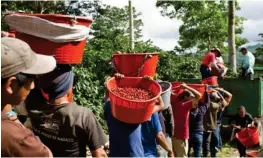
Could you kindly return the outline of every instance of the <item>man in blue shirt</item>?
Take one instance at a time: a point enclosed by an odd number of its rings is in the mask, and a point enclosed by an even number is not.
[[[141,128],[142,134],[142,141],[144,152],[144,157],[158,157],[157,146],[157,142],[168,152],[168,156],[170,157],[174,157],[172,149],[169,146],[166,140],[164,133],[162,132],[162,128],[159,120],[158,113],[154,113],[150,119],[142,124]]]
[[[111,111],[111,107],[110,100],[107,94],[108,93],[106,90],[106,100],[104,110],[105,121],[106,120],[109,131],[110,153],[109,157],[144,157],[144,152],[142,142],[141,124],[131,124],[125,123],[120,121],[114,117]],[[160,96],[157,100],[157,104],[154,106],[153,113],[157,112],[163,109],[164,105],[161,97]],[[120,79],[125,76],[117,73],[113,75],[118,79]],[[152,81],[152,78],[146,76],[143,78],[147,79],[151,79]]]
[[[112,114],[110,105],[111,107],[110,101],[106,101],[104,111],[105,109],[104,113],[108,128],[109,128],[109,132],[110,152],[110,157],[144,157],[144,152],[142,144],[141,135],[141,124],[128,124],[120,121],[115,118]]]

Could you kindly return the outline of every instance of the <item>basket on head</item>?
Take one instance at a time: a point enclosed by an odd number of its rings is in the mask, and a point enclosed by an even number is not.
[[[201,101],[203,101],[204,103],[205,99],[205,94],[204,96],[206,88],[205,85],[201,84],[188,84],[186,85],[196,90],[201,93],[202,97]]]
[[[171,95],[171,103],[174,103],[178,95],[179,96],[184,90],[180,88],[180,84],[181,86],[182,82],[172,82],[172,87],[173,95]],[[201,84],[188,84],[186,85],[196,90],[202,94],[202,101],[205,101],[205,94],[204,96],[205,92],[205,85]]]
[[[154,77],[156,70],[159,54],[160,53],[137,53],[133,54],[114,54],[112,58],[112,62],[114,66],[114,68],[117,72],[129,77],[138,77],[149,76]]]
[[[259,143],[259,136],[258,129],[255,127],[248,127],[237,133],[236,133],[235,137],[246,147],[253,147],[251,146],[255,145]]]
[[[86,38],[82,40],[76,40],[72,39],[71,41],[61,42],[55,42],[49,39],[49,34],[42,34],[39,30],[45,30],[46,33],[49,28],[53,28],[54,24],[64,24],[58,26],[61,28],[73,28],[73,26],[84,26],[84,28],[89,28],[92,22],[92,20],[88,18],[80,17],[76,17],[68,15],[48,14],[31,14],[15,13],[11,13],[4,18],[9,20],[8,26],[13,24],[12,31],[17,36],[15,37],[22,40],[29,44],[33,51],[39,54],[50,55],[54,56],[58,64],[77,64],[81,63],[85,47],[87,40]],[[34,31],[31,33],[24,33],[18,25],[24,22],[20,19],[25,17],[29,19],[28,20],[32,19],[29,23],[25,23],[27,27],[31,26],[33,31],[33,24],[34,26]],[[46,28],[41,28],[41,22],[44,21]],[[36,20],[35,18],[39,19],[38,25],[34,25]],[[61,36],[64,39],[68,35],[66,31],[65,35]],[[13,18],[21,20],[18,22],[14,22]],[[87,31],[80,32],[81,36],[87,32]],[[62,35],[63,30],[57,30],[57,32],[61,32]],[[27,30],[31,30],[28,27]],[[20,28],[20,31],[16,30]],[[60,39],[55,39],[58,40]]]
[[[172,92],[170,100],[171,103],[173,103],[179,94],[181,94],[183,91],[180,87],[181,84],[183,84],[183,82],[171,82],[172,88]]]
[[[170,82],[162,81],[157,83],[161,84],[160,85],[162,89],[162,91],[161,96],[164,103],[164,107],[165,105],[164,109],[168,108],[171,104],[170,100],[171,98],[171,92],[172,86]]]
[[[161,87],[156,81],[144,79],[141,77],[125,77],[121,79],[116,79],[113,77],[107,81],[107,88],[109,92],[109,95],[111,103],[111,110],[114,117],[119,120],[126,123],[136,124],[145,122],[146,121],[151,117],[157,98],[160,96],[161,92]],[[130,100],[118,96],[112,92],[112,88],[113,89],[117,87],[125,87],[140,88],[149,90],[155,95],[152,99],[140,101]]]
[[[213,77],[206,78],[202,80],[201,81],[202,84],[205,84],[213,86],[218,86],[218,77],[216,76],[211,76]]]

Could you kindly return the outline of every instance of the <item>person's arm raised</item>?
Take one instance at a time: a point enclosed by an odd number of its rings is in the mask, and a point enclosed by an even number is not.
[[[158,112],[164,109],[164,104],[162,99],[161,96],[158,98],[153,110],[153,113]]]
[[[193,93],[194,94],[194,98],[192,100],[192,106],[195,107],[198,105],[198,101],[201,99],[202,95],[201,93],[194,89],[190,87],[185,84],[181,84],[181,86],[180,87],[184,89],[186,89]]]
[[[223,92],[225,97],[224,98],[227,103],[226,107],[227,106],[228,106],[232,99],[232,94],[231,93],[227,91],[222,88],[216,88],[217,91],[222,92]]]

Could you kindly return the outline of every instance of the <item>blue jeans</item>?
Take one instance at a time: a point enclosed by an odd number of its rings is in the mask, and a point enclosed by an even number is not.
[[[217,150],[216,151],[216,147],[218,149],[221,149],[222,145],[222,142],[220,130],[220,125],[217,125],[216,129],[213,130],[211,137],[210,149],[211,153],[211,157],[216,157]]]
[[[212,132],[204,132],[203,137],[203,157],[207,157],[208,156],[208,152],[210,152],[210,148],[211,138]]]
[[[191,132],[190,134],[189,143],[189,147],[188,156],[189,156],[191,148],[193,147],[194,153],[194,157],[201,157],[201,151],[203,140],[203,132]]]

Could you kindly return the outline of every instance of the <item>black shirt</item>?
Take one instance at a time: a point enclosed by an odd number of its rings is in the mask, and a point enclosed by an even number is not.
[[[96,119],[94,115],[88,108],[79,106],[73,103],[67,103],[59,105],[51,105],[41,101],[41,93],[36,92],[32,94],[31,93],[26,102],[26,106],[32,125],[33,132],[40,137],[41,141],[47,146],[49,147],[55,157],[86,157],[86,146],[88,146],[90,150],[95,150],[100,147],[104,145],[107,141],[106,137],[100,125]]]
[[[237,113],[234,117],[235,124],[238,126],[241,126],[241,128],[245,128],[249,125],[247,124],[251,124],[253,120],[252,116],[248,113],[246,113],[244,118],[240,117],[239,113],[238,115]]]

